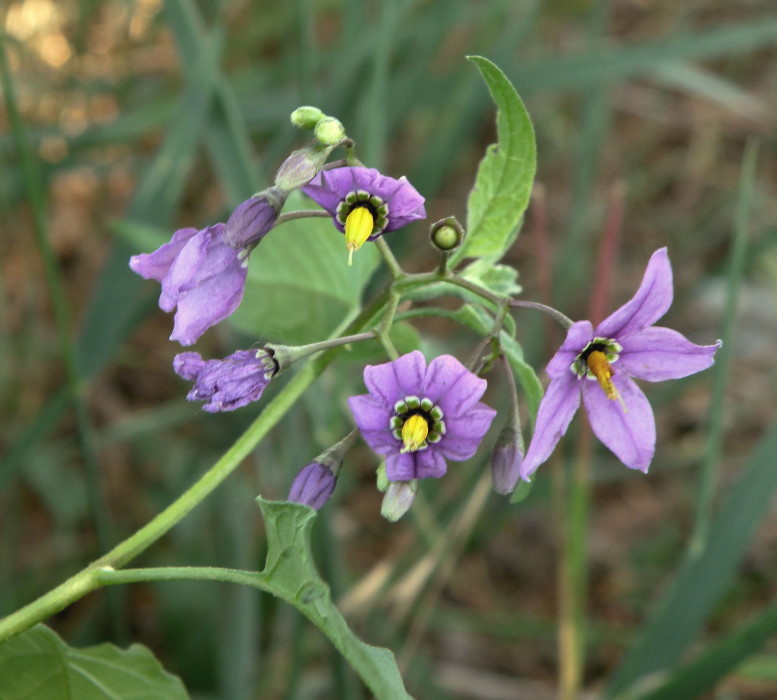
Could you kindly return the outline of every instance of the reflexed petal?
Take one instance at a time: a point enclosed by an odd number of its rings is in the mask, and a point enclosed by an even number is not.
[[[641,390],[629,377],[622,374],[615,374],[613,381],[622,398],[627,410],[617,401],[608,399],[597,383],[592,381],[583,381],[583,400],[591,426],[595,434],[627,467],[647,472],[655,450],[656,432],[653,412],[647,399]]]
[[[661,327],[650,327],[631,334],[621,339],[623,350],[614,366],[615,370],[637,378],[649,381],[661,381],[685,377],[710,367],[714,361],[714,356],[720,345],[720,341],[713,345],[703,346],[694,344],[677,331]]]
[[[426,370],[420,395],[429,398],[443,410],[446,418],[461,415],[474,405],[483,394],[487,386],[487,381],[478,377],[467,369],[458,359],[449,355],[442,355],[432,360]]]
[[[408,481],[416,478],[417,471],[416,462],[416,453],[409,452],[403,453],[396,453],[387,455],[386,460],[386,475],[390,481]]]
[[[130,260],[130,266],[133,271],[146,279],[152,279],[161,282],[168,273],[175,259],[185,245],[198,231],[194,228],[178,229],[173,235],[170,241],[151,253],[132,256]]]
[[[672,272],[666,248],[661,248],[653,254],[648,264],[640,286],[634,297],[598,325],[594,335],[615,339],[645,328],[653,324],[665,314],[671,304],[673,297]]]
[[[546,370],[550,378],[558,378],[571,373],[571,366],[574,360],[594,337],[593,327],[590,321],[577,321],[568,329],[566,337],[562,345],[547,365]]]
[[[440,478],[447,472],[447,464],[443,456],[436,450],[431,447],[416,453],[417,476],[414,478]]]
[[[534,434],[521,467],[521,478],[526,481],[550,455],[561,437],[566,431],[580,403],[580,387],[582,380],[577,379],[570,371],[551,381],[539,407]]]
[[[334,217],[339,204],[352,189],[353,180],[351,174],[347,172],[348,168],[337,168],[330,170],[323,170],[314,177],[309,184],[303,187],[302,191]]]

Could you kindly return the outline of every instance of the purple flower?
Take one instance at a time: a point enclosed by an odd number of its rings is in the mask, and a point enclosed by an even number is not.
[[[327,211],[333,218],[335,226],[346,235],[346,244],[350,254],[359,249],[365,241],[376,239],[384,233],[399,229],[412,221],[425,218],[424,199],[404,176],[397,180],[383,175],[376,170],[363,167],[344,167],[322,171],[302,190]]]
[[[634,297],[594,328],[590,321],[578,321],[569,328],[565,341],[546,368],[551,381],[539,408],[534,435],[521,467],[521,476],[525,481],[548,458],[579,407],[581,395],[592,428],[597,437],[628,467],[646,472],[654,454],[656,434],[653,412],[645,396],[633,380],[660,381],[688,376],[711,366],[720,342],[707,346],[696,345],[674,330],[652,325],[667,312],[673,297],[672,273],[666,247],[656,251],[650,259],[641,284]]]
[[[295,478],[291,486],[287,500],[301,503],[317,510],[321,508],[329,499],[334,490],[336,482],[336,475],[326,466],[317,462],[313,462],[302,469]]]
[[[232,411],[260,398],[264,390],[277,371],[277,367],[270,353],[263,349],[258,350],[240,350],[221,360],[203,360],[199,353],[193,352],[180,353],[175,357],[173,365],[176,373],[183,378],[195,383],[187,396],[189,401],[205,401],[204,410],[208,412]]]
[[[224,234],[224,240],[231,247],[237,250],[255,247],[273,227],[286,198],[286,193],[276,187],[271,187],[255,195],[239,204],[229,217]]]
[[[443,476],[447,470],[446,458],[459,461],[473,456],[495,415],[495,411],[479,401],[488,383],[470,372],[454,357],[445,355],[436,358],[427,366],[422,352],[414,351],[391,362],[364,368],[364,381],[370,393],[349,398],[349,405],[362,436],[375,452],[386,457],[386,475],[391,482]]]
[[[159,307],[168,313],[177,307],[173,332],[170,338],[185,346],[191,345],[209,328],[233,313],[242,299],[247,271],[242,256],[224,241],[224,224],[220,223],[199,231],[189,228],[176,231],[171,240],[152,253],[133,256],[130,260],[131,269],[146,279],[155,279],[162,284]]]

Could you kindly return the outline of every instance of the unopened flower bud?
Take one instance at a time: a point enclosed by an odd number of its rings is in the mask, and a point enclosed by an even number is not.
[[[340,468],[345,454],[354,442],[357,432],[354,430],[337,443],[323,452],[297,474],[291,486],[287,500],[302,503],[318,510],[327,502],[334,490]]]
[[[335,145],[323,145],[316,143],[304,148],[293,151],[280,166],[275,178],[275,185],[279,188],[288,192],[308,184],[323,167]]]
[[[504,495],[511,493],[515,489],[520,477],[520,470],[523,460],[523,451],[522,438],[513,426],[507,426],[501,431],[491,457],[491,466],[494,488],[497,493]]]
[[[326,115],[318,108],[313,106],[301,106],[293,111],[290,116],[291,123],[298,128],[309,129],[314,129],[319,121]]]
[[[337,478],[328,467],[317,462],[313,462],[302,469],[295,478],[291,486],[287,500],[297,502],[318,510],[328,501],[334,490]]]
[[[383,499],[381,509],[381,515],[391,522],[396,522],[408,511],[412,504],[418,489],[418,480],[414,479],[409,481],[404,481],[390,482]]]
[[[386,471],[386,467],[385,460],[381,460],[380,464],[376,471],[376,486],[379,492],[385,493],[388,488],[390,484]]]
[[[443,252],[451,252],[460,246],[465,237],[465,233],[464,229],[455,217],[451,216],[436,222],[430,226],[430,241],[435,248]]]
[[[224,236],[225,242],[231,247],[238,250],[256,246],[272,228],[285,202],[287,193],[277,187],[270,187],[254,195],[240,204],[232,213],[227,221]]]
[[[328,146],[335,146],[341,142],[345,136],[345,130],[343,124],[337,119],[333,117],[324,117],[318,121],[315,127],[314,133],[317,140],[322,144]]]

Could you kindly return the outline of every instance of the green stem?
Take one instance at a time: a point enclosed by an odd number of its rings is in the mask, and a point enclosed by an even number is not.
[[[380,325],[376,331],[376,335],[391,359],[395,360],[400,356],[389,336],[399,302],[400,296],[397,292],[392,290],[382,319]]]
[[[168,507],[142,528],[102,557],[60,585],[26,606],[0,620],[0,643],[63,609],[99,586],[94,572],[105,567],[118,568],[138,555],[159,539],[211,493],[253,450],[265,435],[274,427],[343,348],[333,348],[304,366],[265,408],[251,425],[213,466],[194,484]],[[363,310],[345,331],[356,331],[363,327],[389,300],[390,288],[386,289]]]
[[[274,226],[276,227],[289,221],[305,218],[331,218],[331,215],[327,212],[323,210],[299,210],[297,211],[285,212],[278,217]]]
[[[566,329],[570,328],[574,322],[568,317],[553,307],[537,302],[522,300],[510,300],[510,306],[528,308],[541,311],[555,320]]]
[[[265,583],[265,578],[260,572],[216,567],[162,567],[116,570],[109,567],[103,567],[94,571],[92,577],[98,586],[102,586],[143,582],[164,581],[219,581],[251,586],[270,592],[275,591]]]
[[[381,236],[375,240],[374,243],[387,265],[394,280],[401,280],[407,276],[405,272],[404,272],[387,244]]]

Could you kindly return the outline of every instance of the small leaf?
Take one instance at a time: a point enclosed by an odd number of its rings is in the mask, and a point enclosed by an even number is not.
[[[317,573],[310,549],[310,531],[317,512],[311,508],[297,503],[264,500],[260,495],[257,500],[264,516],[267,531],[268,551],[265,569],[260,575],[267,590],[294,606],[325,634],[356,671],[378,700],[413,700],[405,688],[393,655],[388,649],[368,645],[355,636],[331,599],[329,588]]]
[[[536,144],[531,120],[514,87],[500,69],[482,56],[468,57],[479,69],[497,106],[497,143],[490,146],[480,164],[475,184],[469,196],[467,219],[467,236],[463,245],[452,258],[457,261],[464,257],[491,256],[501,257],[514,239],[523,214],[528,205],[536,169]]]
[[[145,700],[182,700],[188,697],[180,679],[166,672],[150,651],[141,645],[134,644],[124,651],[108,643],[82,649],[71,648],[52,630],[42,625],[38,625],[0,646],[0,700],[134,700],[141,697]]]
[[[244,300],[229,321],[249,335],[289,344],[299,344],[316,341],[329,335],[360,303],[362,291],[378,263],[378,253],[374,246],[367,243],[354,255],[353,264],[349,268],[343,234],[339,232],[329,218],[309,218],[290,221],[272,230],[250,256]],[[288,199],[286,212],[307,208],[302,195],[296,192]]]
[[[479,285],[496,294],[503,296],[516,295],[522,291],[522,287],[517,283],[518,271],[511,266],[495,264],[495,260],[487,257],[477,259],[460,272],[462,277]]]

